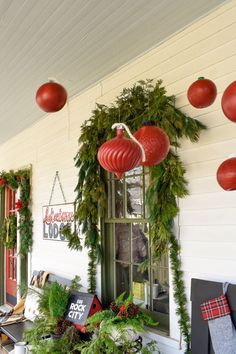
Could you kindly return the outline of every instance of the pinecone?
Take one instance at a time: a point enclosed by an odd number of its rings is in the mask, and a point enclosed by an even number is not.
[[[116,314],[118,314],[119,310],[119,309],[115,302],[112,302],[110,305],[110,309]]]
[[[140,312],[140,308],[136,305],[134,303],[130,303],[127,310],[129,317],[134,317]]]
[[[71,326],[71,322],[68,321],[62,318],[59,318],[57,321],[56,327],[54,332],[55,332],[56,335],[63,335],[67,328]]]

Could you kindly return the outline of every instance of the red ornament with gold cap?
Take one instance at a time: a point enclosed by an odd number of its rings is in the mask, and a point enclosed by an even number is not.
[[[141,165],[146,166],[152,166],[158,164],[165,159],[169,151],[170,146],[169,139],[167,135],[161,128],[157,127],[155,121],[148,121],[142,124],[144,125],[133,135],[137,139],[144,149],[145,153],[145,161],[141,161]]]
[[[191,105],[195,107],[196,108],[205,108],[211,105],[215,100],[217,93],[217,91],[216,86],[212,80],[206,79],[203,77],[199,77],[196,81],[192,83],[188,89],[187,94],[188,99]]]
[[[140,164],[142,160],[145,160],[145,154],[143,149],[139,142],[133,137],[127,126],[123,123],[116,123],[112,125],[112,129],[117,128],[117,136],[114,138],[106,142],[99,148],[98,153],[98,160],[101,166],[107,171],[115,173],[118,178],[122,178],[124,173],[134,168]],[[131,139],[124,137],[124,130],[126,130]]]

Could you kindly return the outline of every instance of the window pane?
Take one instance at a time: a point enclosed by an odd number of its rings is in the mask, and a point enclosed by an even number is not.
[[[149,295],[148,297],[149,292],[148,287],[149,287],[149,283],[148,270],[143,271],[145,272],[140,272],[138,266],[139,265],[134,265],[133,268],[133,283],[132,281],[133,293],[134,301],[137,300],[142,301],[145,308],[147,308],[149,304]]]
[[[153,278],[152,291],[153,307],[153,311],[159,312],[164,314],[168,314],[169,312],[169,285],[168,272],[168,268],[167,268],[161,265],[165,263],[165,259],[161,263],[154,268],[153,269]]]
[[[115,256],[116,260],[118,260],[124,262],[130,262],[130,242],[131,228],[131,224],[124,224],[118,223],[120,224],[115,224],[115,250],[116,254]]]
[[[124,192],[123,188],[124,188],[123,180],[119,180],[117,179],[112,181],[113,185],[113,198],[112,198],[114,203],[113,210],[113,218],[120,218],[124,217]]]
[[[116,296],[119,296],[121,293],[126,292],[127,296],[130,292],[130,266],[126,264],[118,262],[116,262]]]
[[[148,256],[148,238],[146,234],[145,235],[146,228],[146,224],[136,223],[132,225],[132,261],[135,263],[141,263],[146,260],[147,260]]]
[[[143,175],[138,175],[140,176],[135,176],[127,178],[126,179],[126,190],[127,188],[126,195],[126,216],[129,217],[136,218],[140,218],[144,217],[143,206]]]

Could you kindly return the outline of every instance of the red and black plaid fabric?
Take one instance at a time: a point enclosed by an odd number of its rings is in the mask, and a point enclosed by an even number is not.
[[[225,316],[229,314],[230,314],[230,310],[227,299],[225,295],[221,295],[221,296],[212,299],[208,301],[201,304],[201,309],[204,320],[210,320]]]

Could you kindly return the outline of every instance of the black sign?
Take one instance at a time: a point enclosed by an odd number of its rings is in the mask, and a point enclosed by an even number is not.
[[[74,292],[71,293],[69,300],[68,308],[67,309],[65,318],[69,321],[79,325],[84,325],[89,315],[98,311],[102,308],[100,303],[96,295],[74,291]]]

